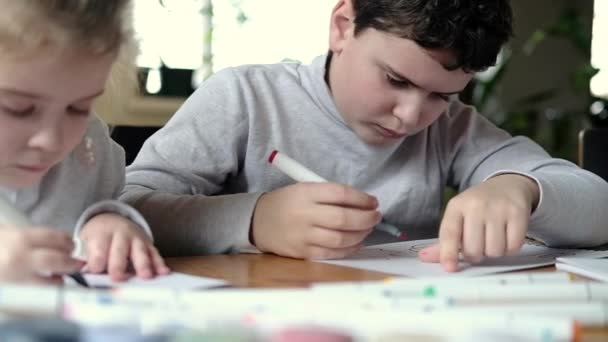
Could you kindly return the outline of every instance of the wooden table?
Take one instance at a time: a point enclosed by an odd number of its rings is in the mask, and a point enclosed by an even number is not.
[[[221,255],[190,257],[170,258],[166,259],[169,266],[173,271],[206,277],[219,278],[227,281],[236,287],[245,288],[289,288],[306,287],[315,282],[381,280],[392,275],[384,273],[295,259],[286,258],[267,254],[239,254],[237,255]],[[583,328],[583,341],[608,341],[608,328]],[[555,267],[544,267],[533,270],[540,272],[553,272]]]
[[[167,258],[167,262],[171,269],[175,271],[196,275],[222,279],[226,280],[236,287],[251,288],[269,287],[274,288],[305,287],[314,282],[331,281],[347,281],[380,280],[390,276],[389,274],[302,260],[281,257],[268,254],[240,254],[236,255],[220,255],[193,257]]]

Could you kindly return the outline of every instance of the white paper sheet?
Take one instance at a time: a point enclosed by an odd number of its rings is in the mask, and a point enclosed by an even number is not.
[[[123,282],[115,282],[110,279],[109,275],[105,274],[83,274],[85,278],[91,287],[155,287],[184,290],[191,290],[215,287],[223,286],[228,284],[226,281],[219,279],[195,276],[177,272],[173,272],[167,275],[160,276],[150,279],[142,279],[134,276]],[[79,286],[70,277],[64,277],[65,284],[69,286]]]
[[[422,262],[418,259],[417,252],[426,247],[438,241],[437,239],[428,239],[385,244],[366,247],[346,258],[338,260],[316,260],[320,262],[369,270],[413,277],[444,276],[462,277],[483,275],[545,266],[554,264],[557,257],[570,256],[597,258],[608,257],[608,251],[597,251],[573,249],[558,249],[528,244],[524,245],[522,249],[518,255],[485,260],[481,263],[472,265],[461,263],[461,271],[453,273],[444,272],[439,264]]]
[[[576,256],[577,257],[559,257],[557,260],[556,268],[565,271],[581,275],[590,278],[605,282],[608,282],[608,259],[594,259]]]

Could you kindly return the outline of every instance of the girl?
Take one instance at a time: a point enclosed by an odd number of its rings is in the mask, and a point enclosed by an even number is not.
[[[97,273],[107,270],[113,280],[125,280],[127,266],[130,261],[138,277],[147,278],[170,272],[153,244],[149,227],[139,213],[125,204],[114,200],[122,189],[124,182],[124,151],[109,138],[107,127],[90,112],[93,100],[102,94],[111,68],[121,49],[129,40],[128,0],[0,0],[0,142],[0,195],[28,216],[35,225],[26,229],[8,225],[0,226],[0,281],[61,282],[60,274],[74,272],[84,265],[69,256],[73,247],[69,232],[86,244],[88,271]]]

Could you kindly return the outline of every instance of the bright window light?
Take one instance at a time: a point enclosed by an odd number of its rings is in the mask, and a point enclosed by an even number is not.
[[[594,2],[594,13],[592,37],[592,52],[591,62],[594,67],[601,70],[592,78],[590,85],[591,92],[594,96],[608,98],[608,49],[605,48],[608,46],[608,1],[598,1],[600,0]]]
[[[291,59],[308,62],[316,56],[325,52],[328,47],[328,33],[330,12],[336,2],[332,0],[220,0],[211,2],[213,6],[213,32],[212,47],[214,71],[231,66],[256,63],[275,63],[287,59]],[[200,68],[203,60],[206,30],[205,19],[199,14],[209,0],[135,0],[134,15],[134,25],[140,45],[140,54],[137,62],[140,67],[159,68],[161,60],[170,68],[196,69]],[[237,19],[239,12],[234,3],[238,3],[247,20],[242,23]]]

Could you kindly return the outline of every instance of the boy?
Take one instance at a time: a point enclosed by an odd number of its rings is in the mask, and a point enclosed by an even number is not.
[[[140,210],[150,221],[162,252],[170,254],[220,253],[255,246],[258,250],[296,258],[341,258],[356,251],[381,218],[405,230],[411,238],[429,237],[439,228],[439,243],[420,252],[422,260],[441,263],[448,272],[457,270],[458,253],[474,262],[519,251],[527,234],[551,245],[584,246],[608,242],[608,230],[603,227],[608,215],[599,204],[608,202],[608,183],[568,162],[550,158],[541,148],[526,138],[509,136],[452,96],[463,90],[475,73],[494,64],[499,50],[511,35],[511,9],[507,0],[432,1],[340,0],[331,14],[329,55],[317,58],[311,65],[288,64],[243,66],[218,72],[197,90],[163,129],[148,140],[127,174],[127,193],[122,197]],[[276,148],[334,183],[293,183],[287,176],[272,168],[265,159]],[[451,200],[440,221],[443,188],[447,185],[456,186],[462,193]],[[565,211],[572,204],[575,215]]]

